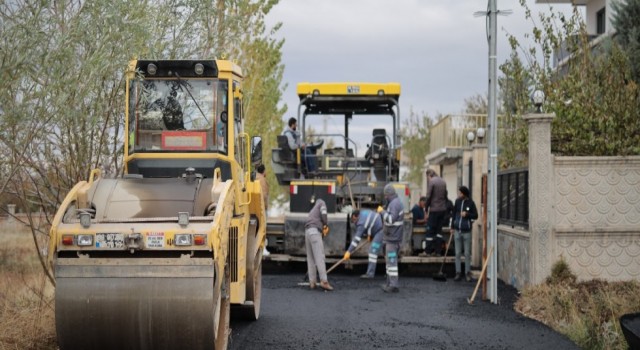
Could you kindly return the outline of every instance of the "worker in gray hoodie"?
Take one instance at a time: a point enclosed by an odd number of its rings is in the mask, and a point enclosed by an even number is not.
[[[356,226],[356,233],[343,258],[345,260],[349,260],[351,255],[360,243],[363,235],[366,235],[368,239],[371,243],[368,256],[368,265],[367,272],[359,277],[366,279],[374,279],[377,263],[378,254],[382,247],[383,225],[380,216],[372,210],[364,209],[363,210],[354,210],[351,215],[352,221]]]
[[[383,193],[386,200],[386,208],[378,207],[378,212],[381,215],[384,226],[384,230],[383,241],[385,245],[385,257],[387,277],[387,283],[381,287],[385,292],[390,293],[399,292],[399,276],[398,272],[399,250],[403,235],[404,206],[398,197],[392,184],[388,184],[383,188]]]
[[[315,199],[314,207],[311,210],[305,224],[305,240],[310,288],[313,289],[316,287],[316,273],[318,273],[320,280],[320,288],[331,292],[334,288],[328,283],[325,261],[324,248],[322,239],[323,235],[328,234],[328,227],[327,208],[325,202],[321,199]],[[314,201],[314,197],[312,197],[312,202]]]

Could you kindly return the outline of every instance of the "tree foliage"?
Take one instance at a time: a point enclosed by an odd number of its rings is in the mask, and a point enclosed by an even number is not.
[[[426,157],[430,152],[430,135],[429,131],[433,123],[432,119],[424,112],[417,114],[411,108],[408,118],[403,120],[400,132],[402,143],[402,147],[403,157],[407,158],[406,164],[410,167],[407,172],[403,177],[403,181],[407,181],[421,187],[423,178],[423,167]]]
[[[465,99],[464,102],[464,114],[488,114],[488,99],[486,95],[477,94],[472,96]]]
[[[636,84],[640,84],[640,0],[627,0],[625,1],[613,1],[612,4],[613,11],[612,22],[616,32],[616,40],[626,53],[630,61],[631,74]]]
[[[235,60],[243,69],[247,78],[244,84],[246,127],[249,132],[262,135],[267,148],[279,128],[284,109],[277,106],[283,90],[281,83],[283,67],[280,52],[283,42],[273,37],[280,25],[267,29],[263,18],[278,1],[227,0],[223,1],[171,0],[112,2],[72,0],[66,1],[14,0],[0,4],[0,199],[16,201],[20,208],[27,211],[43,209],[50,216],[73,185],[87,178],[91,169],[102,168],[113,175],[121,171],[124,105],[124,72],[129,60],[135,57],[147,59],[168,59],[223,58]],[[46,227],[33,227],[34,231],[46,234]],[[2,211],[6,203],[0,203]]]
[[[501,142],[500,163],[502,167],[515,167],[526,163],[527,138],[525,125],[522,121],[522,114],[533,111],[528,97],[534,89],[541,89],[546,95],[544,112],[553,112],[556,116],[552,123],[552,150],[553,154],[578,156],[585,155],[596,156],[629,155],[640,154],[640,90],[631,77],[631,71],[628,58],[615,42],[604,40],[598,45],[589,40],[584,22],[576,8],[570,17],[556,12],[543,13],[535,20],[524,0],[520,0],[521,5],[525,8],[526,17],[535,25],[528,37],[535,43],[531,48],[524,48],[512,35],[509,39],[513,52],[508,62],[501,66],[502,73],[501,84],[505,113],[505,130],[514,130],[511,134],[507,133]],[[557,54],[567,52],[564,56]]]
[[[528,143],[528,126],[522,117],[527,111],[529,107],[529,90],[532,83],[532,79],[530,74],[516,53],[512,52],[508,61],[501,65],[500,69],[504,75],[498,79],[498,82],[503,103],[498,121],[500,151],[499,162],[499,167],[503,169],[511,167],[523,167],[527,165]]]

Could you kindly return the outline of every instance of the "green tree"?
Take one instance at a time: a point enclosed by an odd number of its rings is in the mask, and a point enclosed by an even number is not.
[[[159,59],[224,58],[235,60],[244,68],[247,79],[243,91],[247,97],[245,125],[250,132],[273,130],[260,125],[280,124],[284,109],[277,106],[282,90],[281,42],[273,38],[279,27],[265,28],[264,17],[278,1],[227,0],[223,1],[175,0],[133,1],[126,2],[18,0],[0,3],[0,141],[0,198],[12,198],[24,210],[42,209],[50,216],[74,184],[87,178],[91,169],[102,168],[112,175],[121,173],[122,163],[124,92],[124,71],[131,58]],[[32,227],[34,234],[47,234],[47,226]]]
[[[472,96],[465,99],[464,102],[464,114],[488,114],[488,99],[486,95],[477,94]]]
[[[499,142],[500,149],[499,160],[499,165],[500,169],[526,166],[528,161],[528,128],[526,123],[522,117],[527,111],[530,104],[529,100],[530,90],[532,83],[532,78],[517,54],[512,52],[510,59],[500,66],[500,70],[504,75],[498,79],[502,103],[502,112],[498,118]]]
[[[520,166],[526,157],[526,126],[520,119],[523,113],[532,111],[531,103],[527,97],[534,89],[542,89],[546,95],[544,110],[557,114],[552,123],[552,152],[559,155],[583,155],[600,156],[640,154],[640,90],[632,78],[628,58],[615,42],[605,40],[598,46],[589,41],[584,23],[577,8],[570,17],[559,13],[541,14],[538,19],[534,19],[525,1],[521,0],[521,4],[525,9],[526,16],[535,26],[527,37],[533,40],[534,46],[525,49],[513,36],[509,38],[513,51],[510,61],[501,67],[504,75],[503,82],[512,82],[510,90],[505,90],[506,85],[501,84],[502,93],[505,97],[505,111],[510,114],[511,121],[507,120],[507,129],[515,126],[515,135],[504,137],[501,143],[500,164],[504,167]],[[561,46],[566,48],[567,56],[557,58],[564,60],[562,65],[553,65],[554,53]]]
[[[433,120],[424,112],[418,114],[410,109],[408,118],[403,120],[400,134],[402,141],[402,149],[403,157],[407,158],[402,164],[408,166],[408,171],[403,177],[403,181],[407,181],[421,187],[423,178],[423,166],[426,160],[426,156],[430,153],[430,129],[433,124]]]

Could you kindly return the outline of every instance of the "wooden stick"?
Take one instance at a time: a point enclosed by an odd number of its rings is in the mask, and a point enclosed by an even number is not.
[[[338,261],[327,270],[326,273],[328,274],[332,271],[343,262],[346,260],[343,257],[342,259]]]
[[[343,257],[342,259],[338,261],[327,270],[327,274],[334,270],[335,268],[345,261],[345,260]],[[359,250],[360,248],[366,244],[366,242],[361,242],[354,250],[352,253],[352,254]]]
[[[484,263],[483,266],[481,273],[473,293],[470,299],[466,299],[471,306],[473,304],[476,294],[482,281],[482,277],[483,277],[486,271],[487,266],[494,248],[492,245],[487,256],[487,258]],[[492,278],[496,278],[496,276],[492,276]]]

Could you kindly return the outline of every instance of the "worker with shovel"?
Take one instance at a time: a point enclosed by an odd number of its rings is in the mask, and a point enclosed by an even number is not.
[[[365,279],[370,279],[374,278],[377,264],[378,253],[380,252],[382,246],[383,226],[381,218],[377,213],[371,210],[364,209],[362,210],[354,210],[351,215],[351,220],[356,226],[356,233],[348,249],[344,255],[343,260],[349,260],[351,255],[359,245],[362,239],[362,236],[366,233],[368,239],[371,244],[369,250],[367,272],[359,277]]]
[[[404,207],[401,201],[397,195],[395,189],[392,184],[388,184],[383,188],[383,193],[387,203],[386,209],[380,206],[377,211],[381,215],[384,226],[383,233],[383,241],[385,245],[385,257],[387,277],[387,283],[381,287],[386,293],[395,293],[399,292],[398,255],[400,246],[403,236],[403,229]]]
[[[307,259],[309,283],[310,289],[316,288],[316,271],[320,279],[320,288],[331,292],[334,288],[328,282],[325,262],[324,247],[322,237],[327,234],[329,230],[327,224],[328,224],[327,209],[325,202],[321,199],[316,199],[312,197],[311,201],[316,203],[309,213],[305,226],[305,240]]]

